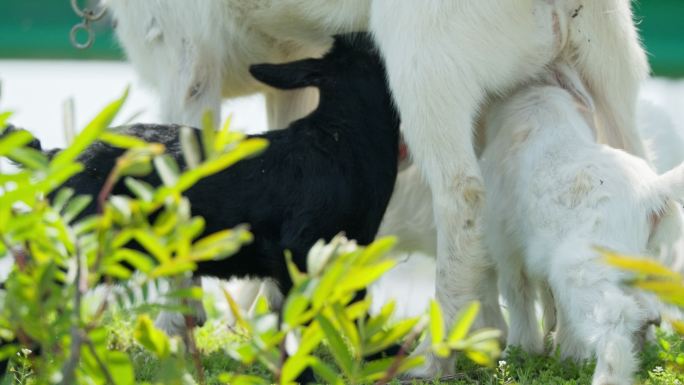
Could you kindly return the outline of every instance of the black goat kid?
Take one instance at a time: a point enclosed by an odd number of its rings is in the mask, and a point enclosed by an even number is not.
[[[286,293],[291,285],[284,258],[284,251],[289,249],[298,268],[305,269],[308,250],[319,239],[329,240],[341,231],[361,244],[368,244],[374,239],[394,187],[398,164],[399,121],[385,79],[384,68],[369,39],[363,35],[351,35],[337,38],[331,51],[321,59],[310,59],[284,64],[264,64],[252,66],[250,70],[254,77],[271,86],[286,89],[314,86],[320,89],[320,105],[314,112],[284,129],[257,135],[268,140],[269,146],[261,155],[240,162],[223,171],[200,181],[186,192],[194,215],[202,216],[206,222],[206,235],[247,222],[254,235],[254,242],[246,246],[236,255],[224,260],[201,262],[195,274],[225,278],[249,276],[274,279]],[[65,183],[79,193],[93,194],[99,191],[122,150],[97,142],[81,156],[87,170]],[[136,125],[125,129],[126,133],[164,144],[182,168],[185,164],[179,147],[179,126]],[[130,194],[123,182],[114,187],[113,194]],[[144,179],[154,185],[160,184],[157,174],[153,174]],[[93,214],[96,208],[93,203],[84,214]]]
[[[261,155],[238,163],[223,171],[201,181],[186,192],[192,207],[192,213],[206,218],[206,235],[247,222],[254,235],[254,242],[244,247],[235,255],[225,260],[201,262],[195,274],[225,278],[249,276],[274,279],[286,293],[291,285],[283,252],[289,249],[298,268],[305,269],[308,250],[319,239],[329,240],[341,232],[365,245],[374,239],[393,190],[398,167],[399,121],[388,87],[383,64],[368,36],[363,33],[336,37],[333,49],[321,59],[309,59],[283,64],[264,64],[251,66],[252,76],[267,84],[284,90],[312,86],[320,89],[320,104],[314,112],[284,129],[257,135],[268,140],[269,146]],[[68,181],[64,186],[74,189],[77,194],[97,195],[123,150],[98,142],[87,149],[80,158],[86,170]],[[125,129],[123,133],[134,135],[149,141],[162,143],[181,166],[185,165],[180,149],[179,126],[135,125]],[[112,193],[122,195],[131,194],[121,182]],[[154,185],[160,184],[158,176],[152,175],[142,179]],[[82,215],[94,214],[96,205],[92,204]]]

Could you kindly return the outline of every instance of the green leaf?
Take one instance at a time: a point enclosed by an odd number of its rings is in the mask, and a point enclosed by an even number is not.
[[[395,360],[395,357],[390,357],[372,361],[366,364],[361,371],[361,379],[365,382],[372,382],[377,381],[385,377],[388,370],[392,365]]]
[[[92,144],[111,123],[122,107],[128,95],[128,88],[126,88],[123,95],[117,100],[111,103],[107,106],[79,133],[70,146],[56,155],[51,162],[51,169],[57,170],[67,165],[75,160],[77,156],[83,152],[88,146]]]
[[[69,179],[83,170],[83,165],[79,163],[71,163],[57,169],[53,168],[52,169],[45,179],[36,186],[38,190],[46,194],[48,194],[55,189],[60,187]]]
[[[105,266],[104,265],[104,269],[103,273],[108,276],[119,279],[124,280],[128,279],[132,276],[132,272],[123,266],[119,264],[109,264]]]
[[[201,287],[188,287],[190,288],[185,288],[172,291],[172,292],[167,294],[167,297],[172,298],[189,299],[198,300],[202,300],[203,296],[203,291]]]
[[[0,113],[0,129],[4,130],[3,131],[3,132],[7,125],[7,122],[9,119],[13,114],[14,113],[9,111],[7,112]]]
[[[375,334],[383,328],[387,323],[394,312],[396,304],[393,300],[383,306],[378,314],[372,317],[371,318],[366,325],[366,331],[371,335]]]
[[[283,319],[286,324],[290,326],[295,326],[300,324],[302,316],[308,307],[309,305],[309,301],[308,297],[301,293],[297,292],[291,292],[287,297],[285,303],[283,307]]]
[[[474,302],[470,304],[463,310],[455,323],[450,334],[449,333],[448,342],[451,344],[456,343],[462,340],[466,337],[468,332],[472,326],[476,318],[480,308],[479,302]]]
[[[636,281],[633,285],[634,287],[654,293],[659,296],[662,300],[681,307],[684,307],[684,282],[680,281],[656,280],[646,280],[642,281]]]
[[[205,178],[219,172],[245,158],[253,156],[262,151],[267,147],[268,142],[264,139],[255,138],[249,139],[242,142],[234,149],[229,152],[203,163],[197,168],[184,173],[180,178],[172,190],[179,193],[183,192],[195,184],[201,179]],[[162,199],[166,196],[162,195],[156,199]]]
[[[79,195],[68,202],[64,210],[63,214],[64,222],[68,223],[72,222],[78,215],[82,213],[92,200],[92,197],[87,195]]]
[[[190,258],[194,261],[221,260],[236,253],[242,245],[252,242],[253,238],[251,234],[243,228],[239,227],[233,230],[225,230],[209,235],[194,243],[191,251]]]
[[[157,217],[154,222],[153,229],[154,233],[158,236],[163,236],[169,234],[178,227],[179,221],[177,212],[170,210],[164,210]]]
[[[343,336],[351,346],[353,352],[360,358],[362,348],[361,339],[355,324],[348,318],[344,308],[340,303],[335,303],[332,307],[333,313],[342,333]]]
[[[406,373],[413,369],[417,368],[425,364],[425,356],[411,356],[405,358],[401,364],[399,369],[398,374]]]
[[[214,150],[216,130],[212,112],[207,110],[203,113],[202,120],[202,142],[204,147],[206,159],[212,159],[214,156]]]
[[[153,198],[154,194],[154,188],[149,184],[143,181],[129,177],[124,179],[124,182],[130,191],[139,199],[145,202],[151,202]]]
[[[309,366],[316,362],[313,356],[307,356],[295,355],[288,358],[285,362],[282,368],[281,377],[281,384],[289,384],[295,382],[296,378]]]
[[[350,351],[339,333],[328,318],[321,314],[318,314],[316,318],[326,338],[332,354],[337,364],[348,377],[354,377],[354,362]]]
[[[229,116],[225,121],[222,127],[216,136],[214,149],[218,152],[222,152],[225,151],[227,146],[232,143],[244,140],[246,136],[245,134],[239,132],[235,132],[230,130],[232,116]]]
[[[0,360],[6,360],[15,356],[18,351],[20,350],[19,346],[18,346],[14,344],[3,344],[0,348]]]
[[[115,252],[113,258],[118,261],[124,261],[131,265],[135,270],[145,273],[149,273],[153,269],[155,265],[153,261],[146,255],[138,251],[130,249],[124,248],[118,248]]]
[[[389,271],[396,266],[397,260],[386,260],[371,266],[365,266],[354,273],[348,275],[346,280],[339,282],[336,288],[337,291],[343,293],[347,292],[350,293],[356,292],[369,286]]]
[[[100,135],[99,140],[107,143],[115,147],[124,149],[141,148],[147,147],[148,143],[145,141],[133,136],[120,134],[109,131],[105,131]]]
[[[299,270],[295,263],[294,263],[292,254],[290,250],[285,250],[284,255],[285,253],[286,264],[290,277],[292,281],[293,285],[297,286],[302,284],[302,282],[306,279],[306,275],[299,271]]]
[[[232,385],[267,385],[271,384],[271,382],[258,376],[248,375],[229,373],[223,373],[219,375],[219,382]]]
[[[125,352],[113,351],[107,351],[105,354],[105,364],[112,375],[116,385],[131,385],[135,384],[135,375],[133,366],[129,356]]]
[[[421,318],[411,318],[400,321],[388,328],[388,330],[383,332],[379,332],[371,336],[367,344],[364,348],[364,355],[374,354],[382,351],[393,345],[398,343],[407,337],[409,333],[411,333],[418,324]]]
[[[445,333],[445,328],[443,315],[440,307],[438,303],[433,299],[430,303],[430,320],[429,327],[432,343],[434,345],[439,343],[443,341]]]
[[[49,166],[49,162],[47,157],[41,152],[37,150],[30,148],[14,148],[10,153],[8,157],[12,160],[16,162],[21,163],[25,168],[33,170],[46,170]]]
[[[15,149],[23,147],[29,143],[33,140],[33,136],[29,132],[25,131],[16,131],[9,134],[0,140],[0,156],[5,156],[11,153]]]
[[[153,167],[148,160],[137,160],[137,161],[124,164],[126,166],[121,168],[118,174],[119,177],[124,176],[130,176],[141,177],[149,175],[153,171]]]
[[[607,249],[597,247],[596,250],[603,256],[607,263],[621,269],[647,275],[652,275],[675,279],[682,280],[682,276],[677,273],[670,270],[661,264],[653,260],[622,255]]]
[[[152,320],[146,315],[139,316],[134,329],[134,336],[135,340],[148,350],[160,358],[167,358],[170,354],[170,344],[168,338],[164,332],[155,328]]]
[[[392,236],[388,236],[376,240],[366,247],[363,252],[359,262],[361,264],[368,264],[376,262],[387,255],[388,252],[395,246],[397,242],[397,238]]]
[[[366,355],[378,353],[406,338],[410,332],[414,329],[420,320],[420,318],[409,318],[398,322],[386,331],[377,333],[372,335],[364,348],[363,354]]]
[[[149,231],[137,230],[133,232],[133,237],[145,250],[149,252],[161,263],[166,263],[170,261],[171,257],[169,252],[162,244],[163,241],[155,235]]]
[[[176,260],[163,263],[152,270],[149,275],[153,278],[158,278],[163,277],[174,276],[195,270],[197,267],[195,263],[188,261],[179,261]]]
[[[74,190],[70,188],[61,188],[56,195],[52,202],[52,208],[60,213],[67,203],[74,195]]]
[[[164,185],[168,187],[174,187],[178,183],[180,172],[178,165],[175,160],[170,154],[166,154],[155,157],[153,161],[158,174],[160,177]]]
[[[120,195],[112,195],[109,199],[108,204],[113,210],[116,219],[121,221],[125,223],[129,222],[132,216],[132,202],[130,198],[126,196]]]
[[[317,322],[312,322],[304,329],[297,353],[297,354],[308,355],[315,349],[319,346],[322,341],[323,337],[323,333],[320,326]]]
[[[472,361],[481,366],[492,367],[494,363],[492,357],[488,356],[487,354],[480,351],[474,350],[467,350],[465,353],[468,358]]]
[[[674,331],[681,336],[684,336],[684,322],[677,320],[669,320],[670,324],[671,324]]]
[[[236,320],[236,324],[242,328],[246,330],[250,330],[251,329],[249,325],[245,320],[240,307],[229,292],[222,286],[222,290],[224,297],[228,303],[231,311]]]
[[[323,382],[327,384],[336,385],[344,385],[342,378],[335,370],[335,369],[328,365],[324,362],[318,358],[314,357],[313,361],[310,364],[311,367],[316,374],[324,380]]]
[[[195,130],[189,127],[183,126],[180,130],[180,142],[183,155],[185,161],[188,169],[192,170],[198,167],[202,160],[202,155],[200,146],[195,133]]]

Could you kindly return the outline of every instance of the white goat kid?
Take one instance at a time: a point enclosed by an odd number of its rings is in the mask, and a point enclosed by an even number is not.
[[[432,191],[438,233],[436,295],[449,321],[467,303],[476,299],[490,301],[493,270],[483,253],[482,234],[483,182],[473,147],[472,130],[479,109],[489,95],[502,93],[535,76],[559,55],[574,58],[574,64],[594,94],[601,122],[598,133],[601,140],[641,156],[645,153],[635,126],[634,111],[639,84],[649,70],[633,24],[629,0],[529,0],[511,1],[489,0],[436,0],[414,1],[373,0],[207,0],[200,3],[183,0],[146,1],[130,0],[107,0],[119,24],[118,36],[137,69],[162,95],[162,108],[167,119],[194,124],[205,107],[217,111],[221,97],[263,91],[247,74],[247,64],[289,60],[323,50],[334,33],[371,30],[386,61],[389,79],[404,125],[404,136]],[[453,361],[431,358],[417,375],[430,376],[453,373]],[[289,111],[288,101],[301,105],[302,97],[281,96],[268,108]],[[484,323],[497,326],[503,321],[496,310],[486,315]]]
[[[588,117],[593,104],[581,81],[568,66],[559,66],[544,84],[527,86],[493,107],[486,117],[487,145],[481,160],[487,195],[485,239],[491,255],[497,266],[500,289],[510,312],[508,346],[521,346],[524,350],[539,353],[544,349],[534,310],[535,290],[549,287],[553,297],[545,296],[545,313],[553,315],[554,302],[559,315],[558,335],[562,356],[585,360],[594,356],[599,359],[592,384],[628,384],[637,366],[636,353],[638,342],[634,335],[659,315],[644,298],[621,287],[625,274],[607,265],[593,247],[600,246],[635,255],[644,255],[649,249],[649,241],[660,244],[668,239],[674,240],[679,236],[681,219],[672,198],[684,197],[684,165],[659,177],[645,161],[622,151],[598,144]],[[583,110],[578,109],[577,101],[582,101]]]

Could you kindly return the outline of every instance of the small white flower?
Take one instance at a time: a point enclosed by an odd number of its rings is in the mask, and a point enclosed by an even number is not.
[[[307,257],[307,269],[310,275],[319,275],[323,270],[334,255],[349,253],[355,251],[358,247],[355,241],[351,241],[342,235],[336,235],[327,245],[323,240],[319,240],[310,250]]]
[[[654,373],[661,373],[665,370],[660,366],[656,366],[653,370]]]

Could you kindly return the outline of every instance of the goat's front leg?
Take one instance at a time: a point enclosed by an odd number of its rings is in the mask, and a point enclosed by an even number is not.
[[[406,140],[418,165],[426,177],[432,191],[438,242],[436,273],[436,300],[441,305],[448,327],[455,318],[458,312],[472,301],[482,299],[479,290],[490,267],[482,246],[482,212],[484,201],[484,187],[473,146],[471,129],[474,115],[484,96],[482,91],[465,84],[459,68],[450,68],[458,58],[447,56],[440,44],[442,36],[431,37],[410,36],[417,40],[404,39],[416,27],[397,21],[391,25],[373,18],[372,28],[385,59],[391,88],[400,111]],[[453,359],[443,360],[428,352],[425,366],[412,375],[427,377],[453,374]],[[374,6],[382,4],[384,9],[376,11],[384,18],[392,18],[396,15],[384,11],[398,8],[396,2],[375,1]],[[399,20],[415,20],[422,11],[405,16]],[[428,350],[430,338],[426,338],[418,352]],[[482,326],[483,322],[478,320],[476,327]]]

